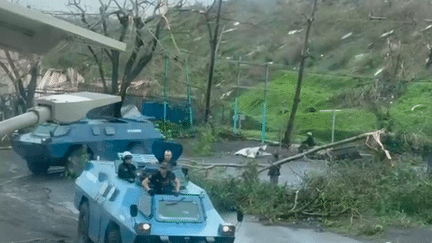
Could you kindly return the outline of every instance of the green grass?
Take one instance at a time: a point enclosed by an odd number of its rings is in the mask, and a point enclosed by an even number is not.
[[[414,83],[409,85],[406,92],[391,106],[391,115],[395,121],[397,130],[407,133],[417,133],[432,134],[432,109],[429,108],[432,107],[432,83]]]
[[[351,91],[352,87],[358,85],[359,81],[355,79],[346,77],[336,77],[314,74],[307,74],[302,87],[301,100],[297,113],[295,123],[297,134],[302,134],[308,131],[316,131],[322,140],[328,140],[331,136],[331,132],[333,120],[333,112],[328,110],[338,109],[337,105],[333,104],[332,98],[338,92],[345,90]],[[288,119],[289,112],[297,83],[297,74],[294,72],[287,72],[272,81],[269,87],[267,94],[266,127],[271,131],[278,133],[281,128],[285,130]],[[377,123],[375,115],[364,108],[354,108],[350,109],[343,109],[336,112],[335,127],[337,138],[345,138],[351,135],[355,135],[365,131],[371,131],[375,129]],[[262,124],[262,116],[264,100],[264,86],[259,84],[257,89],[250,90],[239,97],[239,109],[241,113],[245,113],[248,118],[257,121],[253,130],[260,130],[259,124]],[[312,108],[317,112],[307,112]],[[282,113],[284,110],[288,112]]]

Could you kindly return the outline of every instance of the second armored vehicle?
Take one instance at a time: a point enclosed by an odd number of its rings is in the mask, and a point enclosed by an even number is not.
[[[224,221],[213,206],[205,190],[187,180],[187,171],[177,166],[172,169],[176,176],[181,180],[180,196],[159,194],[153,196],[149,195],[142,187],[139,180],[132,183],[119,178],[116,172],[120,161],[112,162],[98,160],[100,161],[91,161],[76,182],[76,187],[74,203],[79,212],[79,242],[130,243],[160,243],[164,242],[179,243],[233,243],[235,238],[235,226]],[[152,154],[133,154],[132,162],[137,166],[138,170],[148,172],[157,171],[158,166],[156,156]],[[174,150],[173,157],[179,157]]]
[[[71,170],[76,170],[77,165],[75,161],[80,159],[82,153],[83,145],[90,159],[96,159],[98,155],[101,159],[112,160],[116,159],[118,152],[127,151],[138,153],[151,153],[151,146],[152,142],[158,139],[162,139],[162,135],[157,131],[148,119],[136,117],[138,118],[85,119],[69,124],[64,125],[53,123],[45,123],[38,126],[33,132],[21,135],[15,135],[12,140],[12,144],[14,151],[27,161],[28,168],[35,174],[46,173],[49,166],[69,166]]]
[[[115,160],[118,152],[129,151],[136,153],[151,153],[151,145],[155,140],[162,139],[162,134],[156,129],[151,121],[147,117],[140,115],[135,115],[121,118],[115,118],[111,117],[100,119],[91,119],[85,118],[78,121],[63,124],[55,122],[48,122],[40,124],[33,132],[27,133],[21,135],[15,134],[12,139],[12,144],[14,151],[26,160],[28,167],[33,174],[45,174],[50,166],[66,166],[68,171],[79,174],[82,169],[82,156],[88,156],[89,159],[96,159]]]

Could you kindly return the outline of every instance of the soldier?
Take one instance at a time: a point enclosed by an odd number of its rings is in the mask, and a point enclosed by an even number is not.
[[[172,166],[176,166],[176,161],[172,160],[172,151],[168,150],[167,149],[164,153],[164,157],[163,161],[159,162],[162,163],[164,163],[165,162]]]
[[[298,149],[299,151],[299,153],[301,153],[308,150],[312,149],[316,144],[313,137],[311,132],[308,132],[307,135],[307,139],[304,141],[302,143]]]
[[[118,174],[119,178],[127,180],[132,183],[135,179],[136,173],[135,175],[136,170],[136,166],[131,163],[132,161],[132,156],[129,152],[128,154],[123,155],[123,163],[119,165],[118,172]]]
[[[303,143],[307,145],[308,145],[309,148],[311,148],[315,146],[316,144],[314,140],[311,132],[308,132],[307,134],[307,138]]]
[[[270,182],[271,182],[277,185],[278,183],[278,179],[280,175],[280,165],[275,165],[274,163],[279,160],[279,155],[280,154],[276,153],[273,155],[274,157],[273,161],[269,161],[272,165],[269,170],[268,173],[269,178],[270,176]]]
[[[165,162],[160,163],[159,170],[154,174],[148,177],[142,181],[142,185],[145,190],[152,196],[156,193],[157,194],[170,194],[174,192],[174,196],[178,196],[180,188],[180,181],[178,180],[173,172],[169,170],[170,166],[168,162],[164,161]],[[153,188],[150,188],[149,184],[153,185]]]

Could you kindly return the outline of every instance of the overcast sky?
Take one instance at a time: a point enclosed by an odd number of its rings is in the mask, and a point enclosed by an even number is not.
[[[24,6],[30,5],[32,8],[40,10],[51,11],[67,11],[71,9],[67,7],[66,6],[69,1],[69,0],[13,0],[13,2],[17,2],[18,1],[18,3]],[[98,9],[100,5],[98,0],[80,0],[82,5],[83,5],[87,6],[87,10],[90,12],[98,12]],[[214,1],[212,0],[188,0],[188,4],[192,4],[196,2],[202,2],[206,4],[211,3]],[[119,4],[124,4],[122,3],[126,0],[118,0]],[[109,2],[106,0],[101,0],[105,3]],[[114,2],[110,3],[114,6]],[[125,1],[129,1],[131,0],[127,0]]]

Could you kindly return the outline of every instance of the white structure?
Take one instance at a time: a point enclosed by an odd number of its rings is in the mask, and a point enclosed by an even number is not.
[[[17,4],[11,3],[5,0],[0,0],[0,47],[24,53],[33,53],[41,55],[46,53],[63,42],[76,41],[86,44],[100,46],[121,51],[126,51],[126,44],[72,24],[54,17],[39,12],[35,10],[29,9]]]

